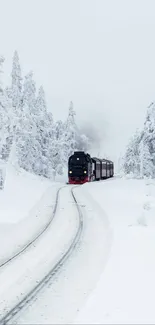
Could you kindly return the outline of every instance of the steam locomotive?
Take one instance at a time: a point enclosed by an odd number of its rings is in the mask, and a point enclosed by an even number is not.
[[[94,157],[91,157],[90,154],[86,153],[82,151],[75,151],[74,154],[69,157],[68,162],[68,180],[69,184],[83,184],[87,182],[103,180],[114,176],[114,163],[111,161],[106,159],[102,159]]]

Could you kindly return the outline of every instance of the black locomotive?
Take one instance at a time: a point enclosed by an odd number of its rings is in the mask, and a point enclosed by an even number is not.
[[[75,151],[74,154],[69,157],[68,164],[68,174],[69,184],[83,184],[87,182],[95,181],[109,178],[114,176],[114,164],[112,161],[105,159],[100,159],[95,157],[91,157],[89,154],[82,151]]]

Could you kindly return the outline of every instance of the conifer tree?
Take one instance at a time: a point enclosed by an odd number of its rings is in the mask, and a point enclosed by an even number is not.
[[[138,129],[130,140],[124,157],[124,168],[125,174],[131,174],[135,176],[136,177],[140,176],[140,147],[139,147],[141,139],[141,133]]]
[[[10,130],[11,134],[10,136],[12,140],[12,147],[10,153],[10,159],[9,159],[17,170],[19,169],[18,163],[19,159],[18,154],[18,136],[20,132],[22,125],[21,126],[22,116],[22,84],[21,69],[19,61],[19,57],[17,51],[14,52],[13,60],[11,78],[12,76],[12,85],[11,90],[7,89],[8,98],[10,97],[12,100],[12,105],[11,109],[12,111],[10,115],[11,115],[11,123]]]
[[[7,108],[7,101],[4,93],[2,80],[3,66],[4,59],[1,55],[0,60],[0,189],[3,189],[4,187],[5,178],[6,172],[6,160],[8,155],[7,148],[7,143],[9,127],[9,122]]]
[[[20,110],[21,104],[22,85],[21,69],[19,61],[19,57],[17,51],[14,52],[13,60],[12,73],[11,72],[12,80],[12,105],[15,111],[17,116],[18,116]]]

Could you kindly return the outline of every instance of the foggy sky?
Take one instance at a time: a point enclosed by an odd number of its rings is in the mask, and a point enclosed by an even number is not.
[[[0,24],[1,37],[0,44],[0,54],[4,55],[6,59],[4,67],[5,74],[4,82],[9,83],[10,77],[12,58],[14,50],[18,51],[22,68],[24,74],[33,69],[37,87],[42,83],[46,93],[48,105],[53,114],[55,119],[66,118],[69,103],[72,99],[77,115],[77,120],[81,125],[88,123],[97,130],[102,141],[101,147],[95,149],[101,153],[105,152],[113,158],[118,157],[130,137],[137,127],[142,127],[147,106],[155,99],[155,0],[147,0],[72,0],[0,0],[0,9],[1,13]]]

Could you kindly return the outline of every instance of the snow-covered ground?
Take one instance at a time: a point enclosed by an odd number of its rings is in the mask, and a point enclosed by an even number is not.
[[[57,182],[53,183],[43,178],[32,175],[22,170],[16,171],[12,166],[8,166],[7,170],[4,190],[0,190],[0,264],[4,263],[9,258],[32,240],[47,224],[51,217],[56,195],[57,188],[59,188],[61,184]]]
[[[11,309],[14,305],[18,303],[20,299],[31,291],[48,273],[52,269],[69,247],[76,233],[79,223],[78,214],[69,189],[66,185],[66,188],[61,189],[56,215],[51,224],[44,234],[39,239],[39,240],[23,254],[6,266],[0,270],[0,315],[3,315],[6,311]]]
[[[83,309],[75,320],[75,324],[129,324],[142,323],[144,324],[155,323],[155,310],[154,306],[155,296],[155,182],[153,181],[116,179],[96,184],[88,184],[84,186],[88,191],[105,211],[108,217],[113,230],[113,243],[112,248],[106,268],[99,280],[96,288],[90,297]]]
[[[25,323],[30,324],[38,322],[44,324],[51,323],[55,324],[78,323],[84,324],[131,323],[155,323],[155,317],[154,303],[155,295],[155,222],[154,218],[155,212],[155,183],[151,181],[135,180],[114,178],[106,181],[88,184],[76,189],[75,193],[83,211],[85,222],[85,230],[80,245],[76,250],[72,258],[61,271],[53,282],[41,293],[37,299],[21,316],[17,321],[18,324]]]
[[[73,255],[62,268],[57,275],[51,282],[39,295],[31,305],[20,314],[16,324],[64,324],[68,323],[81,324],[121,324],[155,323],[155,311],[154,307],[155,293],[155,181],[113,178],[105,181],[91,183],[75,188],[75,195],[81,207],[84,219],[84,229],[81,240]],[[15,261],[15,264],[0,273],[0,284],[1,309],[11,305],[19,299],[20,293],[27,293],[35,282],[45,275],[69,243],[75,230],[76,224],[76,212],[72,205],[72,200],[69,194],[70,186],[67,186],[62,192],[57,218],[52,223],[48,234],[41,239],[39,246],[33,248],[28,252]],[[64,184],[58,183],[50,187],[48,182],[39,198],[39,192],[36,202],[47,188],[48,198],[54,200],[55,189]],[[8,275],[18,268],[16,276],[11,279]],[[20,223],[18,218],[15,228]],[[25,215],[24,221],[29,220]],[[27,211],[31,210],[31,206]]]
[[[80,187],[74,189],[74,192],[82,210],[84,221],[84,230],[79,244],[76,248],[73,254],[65,264],[59,271],[55,278],[51,279],[49,285],[44,288],[35,301],[30,304],[29,308],[21,312],[21,314],[17,320],[17,324],[69,324],[76,316],[77,311],[82,307],[91,292],[96,286],[96,284],[105,267],[111,246],[111,230],[106,216],[103,211],[93,199],[85,190],[85,188],[80,186]],[[67,217],[67,213],[71,212],[73,221],[75,218],[75,214],[76,210],[72,210],[71,202],[63,191],[64,198],[65,200],[61,202],[62,215],[63,217],[62,222],[64,223]],[[62,242],[66,241],[67,242],[72,232],[72,227],[62,236]],[[58,253],[57,246],[54,246],[54,250]],[[53,259],[53,253],[51,249],[51,259]],[[68,185],[67,187],[68,191],[72,186]],[[58,235],[61,229],[57,228]]]

